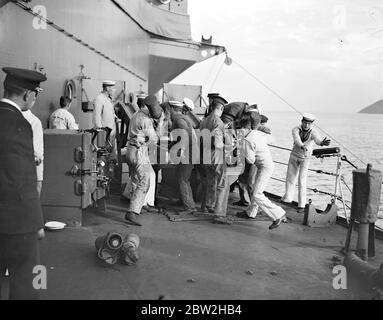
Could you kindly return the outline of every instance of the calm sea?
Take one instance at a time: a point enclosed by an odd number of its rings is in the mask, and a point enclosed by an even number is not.
[[[331,146],[336,146],[340,148],[342,154],[346,155],[348,159],[360,168],[366,168],[365,163],[371,163],[374,169],[383,170],[383,115],[358,114],[316,113],[316,125],[325,131],[326,133],[317,128],[318,132],[324,137],[326,136],[332,140]],[[268,124],[272,131],[273,140],[272,144],[291,149],[292,147],[292,136],[291,129],[295,126],[300,124],[301,117],[296,112],[283,112],[262,110],[269,119]],[[319,174],[310,171],[308,178],[308,188],[316,189],[327,192],[333,193],[335,189],[335,177],[328,175]],[[342,183],[342,188],[345,198],[350,206],[352,183],[352,173],[353,167],[342,161],[341,169],[348,187]],[[322,159],[312,158],[310,168],[316,170],[321,170],[336,173],[336,157]],[[308,191],[308,196],[319,209],[324,209],[331,199],[330,196]],[[266,190],[282,196],[284,192],[284,184],[278,181],[272,180]],[[288,164],[289,152],[282,150],[272,148],[273,159]],[[273,177],[285,181],[287,166],[276,163]],[[379,216],[383,218],[383,193]],[[337,206],[341,207],[340,202]]]

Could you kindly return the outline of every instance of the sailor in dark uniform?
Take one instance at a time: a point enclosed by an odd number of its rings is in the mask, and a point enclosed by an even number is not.
[[[232,102],[225,105],[223,113],[221,117],[222,121],[224,122],[227,127],[231,128],[234,126],[234,122],[240,120],[245,113],[245,112],[249,110],[254,110],[252,111],[258,110],[258,108],[256,104],[250,105],[248,103],[244,102]]]
[[[226,131],[225,135],[226,139],[225,146],[225,153],[232,156],[236,153],[235,149],[238,147],[236,142],[238,139],[236,128],[238,123],[246,112],[250,112],[249,115],[251,122],[258,121],[260,117],[258,110],[257,105],[250,105],[245,102],[233,102],[224,105],[224,107],[221,119],[224,124],[226,129],[233,129]],[[215,221],[225,223],[227,222],[227,203],[229,194],[230,186],[237,181],[238,178],[243,172],[244,167],[235,165],[233,169],[229,171],[226,163],[221,166],[218,179],[221,183],[218,184],[216,198],[216,203],[214,211],[216,217]]]
[[[210,93],[206,96],[208,96],[208,105],[205,112],[205,118],[210,115],[210,114],[212,111],[211,105],[214,100],[225,105],[229,102],[218,94],[220,93]]]
[[[0,246],[0,293],[2,285],[1,280],[8,269],[10,284],[10,299],[39,299],[39,291],[33,288],[33,269],[38,263],[39,250],[37,238],[43,237],[43,217],[36,184],[36,165],[33,144],[33,135],[31,126],[21,113],[35,102],[40,82],[45,81],[46,77],[41,73],[31,70],[12,68],[2,68],[7,75],[4,84],[4,97],[0,102]]]

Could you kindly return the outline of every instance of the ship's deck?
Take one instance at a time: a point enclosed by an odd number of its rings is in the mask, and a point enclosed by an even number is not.
[[[209,221],[194,221],[172,222],[163,214],[153,213],[144,213],[142,227],[131,226],[127,228],[121,224],[91,212],[86,212],[82,228],[66,228],[62,231],[46,232],[46,239],[41,242],[41,260],[48,270],[48,289],[42,292],[42,299],[157,299],[161,296],[167,299],[230,299],[371,299],[374,294],[372,290],[349,278],[347,290],[333,290],[332,257],[338,256],[346,237],[346,229],[338,225],[327,228],[310,228],[302,225],[303,215],[298,213],[292,208],[287,207],[288,216],[293,221],[271,231],[267,228],[271,223],[265,216],[259,216],[255,221],[239,220],[231,225],[214,224]],[[133,232],[140,236],[140,259],[135,266],[114,265],[106,266],[96,258],[94,239],[110,230],[124,234]],[[377,257],[371,262],[377,266],[383,261],[383,242],[377,239],[376,244]],[[124,207],[117,197],[112,197],[108,203]],[[240,207],[230,206],[230,214],[240,211]],[[109,216],[122,217],[122,213],[112,212]],[[355,248],[357,234],[353,235],[352,248]],[[237,195],[233,194],[230,199],[231,203]]]

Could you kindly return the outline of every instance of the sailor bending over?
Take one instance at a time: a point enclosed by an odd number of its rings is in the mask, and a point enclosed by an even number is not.
[[[260,209],[270,217],[273,222],[269,227],[270,230],[277,227],[286,220],[286,212],[281,207],[276,205],[267,198],[264,194],[265,189],[270,179],[274,169],[274,165],[268,143],[268,139],[265,133],[258,130],[259,122],[256,124],[251,120],[250,116],[245,116],[241,121],[241,127],[243,128],[245,136],[245,153],[246,161],[250,164],[254,164],[255,168],[250,169],[249,173],[250,179],[255,182],[252,186],[250,196],[250,204],[246,211],[247,216],[254,219]]]
[[[150,174],[152,170],[151,162],[149,156],[149,147],[156,145],[159,137],[159,133],[155,129],[154,119],[163,119],[162,109],[158,103],[155,96],[150,95],[144,99],[146,107],[142,107],[139,111],[134,114],[129,124],[127,148],[126,156],[129,169],[129,173],[132,184],[132,196],[131,194],[129,209],[125,216],[125,219],[138,226],[142,225],[139,218],[142,207],[145,203],[145,198],[150,186]],[[162,127],[160,123],[156,128]]]

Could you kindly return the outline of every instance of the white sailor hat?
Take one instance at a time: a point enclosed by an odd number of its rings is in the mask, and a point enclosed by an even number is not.
[[[102,86],[115,86],[116,84],[116,82],[111,80],[104,80],[102,84],[104,85]]]
[[[247,106],[245,110],[248,112],[255,112],[259,114],[259,110],[257,104],[252,104],[254,105]]]
[[[302,120],[304,120],[308,122],[314,122],[316,118],[315,117],[313,114],[307,113],[305,113],[301,116],[303,116]]]
[[[184,105],[189,109],[192,110],[196,107],[195,106],[193,102],[190,98],[185,97],[183,101]]]
[[[181,108],[183,107],[183,103],[182,103],[179,101],[174,100],[170,100],[169,103],[171,107],[177,107]]]
[[[138,93],[136,97],[138,99],[145,99],[148,95],[145,93]]]
[[[138,94],[137,93],[136,99],[137,97],[137,103],[138,105],[142,105],[144,102],[144,100],[148,95],[142,92]]]

